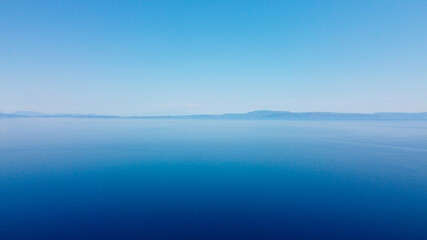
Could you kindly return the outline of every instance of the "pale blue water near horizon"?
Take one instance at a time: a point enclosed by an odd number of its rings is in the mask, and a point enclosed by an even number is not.
[[[427,121],[313,121],[243,120],[155,120],[121,119],[0,119],[0,239],[427,239]]]

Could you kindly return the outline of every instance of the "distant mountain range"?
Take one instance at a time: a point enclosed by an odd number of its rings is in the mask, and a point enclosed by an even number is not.
[[[260,110],[246,113],[232,113],[216,115],[190,115],[168,116],[124,116],[104,115],[82,114],[46,114],[35,112],[17,112],[8,114],[0,113],[0,118],[107,118],[130,119],[242,119],[253,120],[260,119],[295,120],[302,119],[300,120],[319,119],[328,119],[332,120],[336,119],[349,120],[414,120],[427,120],[427,112],[415,113],[390,113],[392,112],[367,114],[357,113],[344,113],[322,112],[299,112],[277,111]]]

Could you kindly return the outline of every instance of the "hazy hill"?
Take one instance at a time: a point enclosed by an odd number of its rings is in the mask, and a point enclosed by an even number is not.
[[[427,112],[417,113],[375,113],[371,114],[351,113],[316,112],[299,112],[277,111],[260,110],[246,113],[232,113],[217,115],[192,115],[170,116],[135,116],[129,117],[106,115],[69,114],[45,114],[34,112],[18,112],[10,114],[0,113],[0,117],[5,118],[115,118],[160,119],[246,119],[250,120],[263,119],[292,120],[305,119],[329,119],[358,120],[356,119],[365,120],[400,120],[427,120]]]

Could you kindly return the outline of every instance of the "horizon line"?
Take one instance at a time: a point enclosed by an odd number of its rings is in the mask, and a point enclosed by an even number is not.
[[[219,117],[244,116],[248,116],[251,114],[276,114],[276,118],[278,114],[292,114],[296,115],[311,114],[322,114],[326,115],[335,114],[343,116],[344,115],[351,116],[349,115],[368,116],[374,116],[392,114],[410,115],[427,114],[427,111],[423,112],[376,112],[368,113],[346,112],[337,112],[319,111],[297,112],[288,111],[280,110],[255,110],[247,112],[239,113],[231,113],[209,114],[192,114],[170,115],[127,115],[102,114],[82,113],[54,113],[48,114],[40,112],[32,111],[17,111],[12,113],[8,113],[0,112],[0,116],[13,117],[32,117],[36,118],[51,117],[56,117],[95,118],[174,118],[197,117]]]

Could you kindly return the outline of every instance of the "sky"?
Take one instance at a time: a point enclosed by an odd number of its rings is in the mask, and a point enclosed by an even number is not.
[[[14,1],[0,0],[0,112],[33,111],[48,113],[82,113],[124,115],[142,115],[212,114],[260,110],[356,112],[427,112],[427,0],[312,1],[224,0],[166,1],[162,0],[144,1]]]

